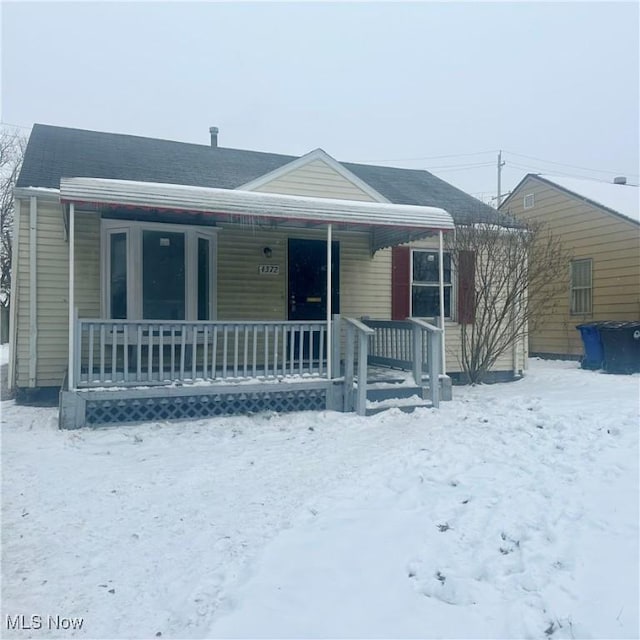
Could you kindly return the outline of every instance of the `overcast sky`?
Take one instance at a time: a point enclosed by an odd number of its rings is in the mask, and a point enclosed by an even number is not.
[[[639,11],[637,2],[503,3],[460,2],[366,3],[155,3],[6,2],[2,2],[2,122],[29,127],[36,122],[209,144],[208,126],[218,125],[220,146],[302,155],[319,146],[339,160],[424,168],[474,194],[495,195],[497,150],[504,150],[503,188],[511,188],[528,171],[586,176],[606,180],[622,174],[637,184],[639,169]]]

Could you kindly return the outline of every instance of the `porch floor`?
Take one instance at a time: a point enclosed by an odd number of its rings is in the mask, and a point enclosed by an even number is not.
[[[253,380],[186,381],[180,384],[152,385],[132,387],[118,387],[84,388],[60,393],[60,428],[72,428],[152,421],[178,420],[259,413],[263,411],[286,412],[310,410],[345,410],[342,378],[331,380],[307,374],[296,378]],[[367,383],[372,400],[389,400],[393,398],[406,398],[422,391],[413,381],[408,372],[381,367],[369,367]]]

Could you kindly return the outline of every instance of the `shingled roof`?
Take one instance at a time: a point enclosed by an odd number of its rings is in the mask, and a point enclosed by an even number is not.
[[[61,177],[84,177],[156,182],[215,188],[234,189],[298,159],[294,156],[216,147],[134,136],[35,124],[28,142],[17,187],[36,187],[59,188]],[[426,171],[341,162],[342,165],[393,203],[441,207],[448,211],[456,223],[483,221],[510,226],[514,224],[512,219]]]

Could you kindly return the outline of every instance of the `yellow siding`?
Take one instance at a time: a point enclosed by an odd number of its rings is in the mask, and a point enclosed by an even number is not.
[[[60,359],[66,357],[67,339],[66,335],[67,293],[67,252],[64,240],[64,230],[61,206],[57,203],[49,200],[37,199],[36,258],[36,302],[37,306],[36,375],[35,386],[55,386],[61,384],[64,372],[59,366]],[[18,277],[17,286],[18,304],[16,385],[23,387],[29,386],[30,321],[30,301],[31,297],[29,273],[30,249],[29,229],[30,221],[30,202],[26,198],[21,204],[18,256]]]
[[[68,353],[68,244],[65,240],[64,224],[61,205],[53,201],[37,199],[37,251],[36,255],[37,275],[37,297],[36,386],[60,386],[66,370]],[[76,213],[76,301],[81,315],[96,317],[100,316],[99,301],[99,272],[100,266],[99,219],[96,213]],[[29,387],[29,326],[30,322],[29,311],[30,292],[29,281],[29,199],[22,201],[21,208],[18,256],[18,319],[16,384],[21,387]]]
[[[29,299],[30,293],[29,270],[29,224],[30,218],[29,199],[25,199],[21,201],[20,218],[20,227],[18,231],[18,246],[13,248],[18,253],[17,268],[17,274],[18,278],[16,284],[17,308],[16,323],[17,327],[16,336],[16,385],[28,387],[29,361]]]
[[[640,226],[632,221],[612,214],[530,177],[511,197],[507,205],[508,211],[522,220],[544,222],[553,234],[561,239],[567,251],[575,259],[592,258],[593,309],[591,314],[570,315],[570,269],[568,260],[566,270],[558,275],[557,281],[563,285],[564,292],[555,298],[555,312],[547,318],[534,317],[535,326],[531,328],[529,348],[534,353],[580,356],[583,352],[582,341],[575,326],[583,322],[599,320],[636,320],[640,318]],[[534,193],[534,207],[524,210],[523,196]]]
[[[363,201],[374,201],[374,198],[352,182],[347,179],[321,160],[317,159],[291,171],[265,184],[254,189],[253,191],[305,196],[333,198]]]
[[[37,240],[37,323],[38,327],[37,352],[36,386],[61,386],[64,375],[64,368],[59,365],[67,359],[68,292],[68,249],[64,239],[64,224],[62,210],[59,204],[39,200],[37,217],[38,221]]]
[[[95,212],[76,212],[75,232],[75,303],[78,308],[79,317],[97,318],[101,316],[100,287],[100,216]]]
[[[326,231],[282,229],[268,230],[239,225],[223,225],[218,238],[218,320],[253,320],[257,319],[282,320],[287,318],[287,256],[288,238],[313,239],[326,240]],[[357,317],[364,315],[390,318],[391,304],[390,250],[379,251],[373,260],[370,256],[368,233],[335,232],[332,237],[340,246],[340,273],[341,313]],[[266,263],[280,265],[280,275],[259,275],[258,266]],[[265,259],[262,249],[266,246],[270,247],[273,253],[271,259]]]

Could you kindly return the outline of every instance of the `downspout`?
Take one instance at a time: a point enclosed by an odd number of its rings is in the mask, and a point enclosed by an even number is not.
[[[18,279],[18,268],[20,216],[21,201],[16,197],[14,207],[13,235],[12,244],[11,272],[10,315],[9,345],[10,355],[8,365],[8,385],[11,390],[15,387],[16,377],[17,326],[18,308],[18,301],[17,297],[18,287],[17,283]]]
[[[73,390],[75,386],[74,357],[75,333],[75,266],[75,210],[74,203],[70,203],[69,208],[69,266],[68,317],[69,329],[68,334],[68,389]]]
[[[444,270],[443,247],[443,234],[442,230],[439,230],[439,286],[440,308],[440,328],[442,329],[441,340],[441,365],[442,369],[441,373],[446,374],[445,326],[444,299]]]
[[[37,354],[37,198],[31,195],[30,200],[29,231],[29,355],[28,378],[28,386],[32,388],[36,386]]]
[[[332,327],[331,323],[332,319],[332,225],[328,223],[327,230],[327,302],[326,306],[327,324],[327,339],[326,343],[327,363],[327,373],[328,379],[332,379]]]

